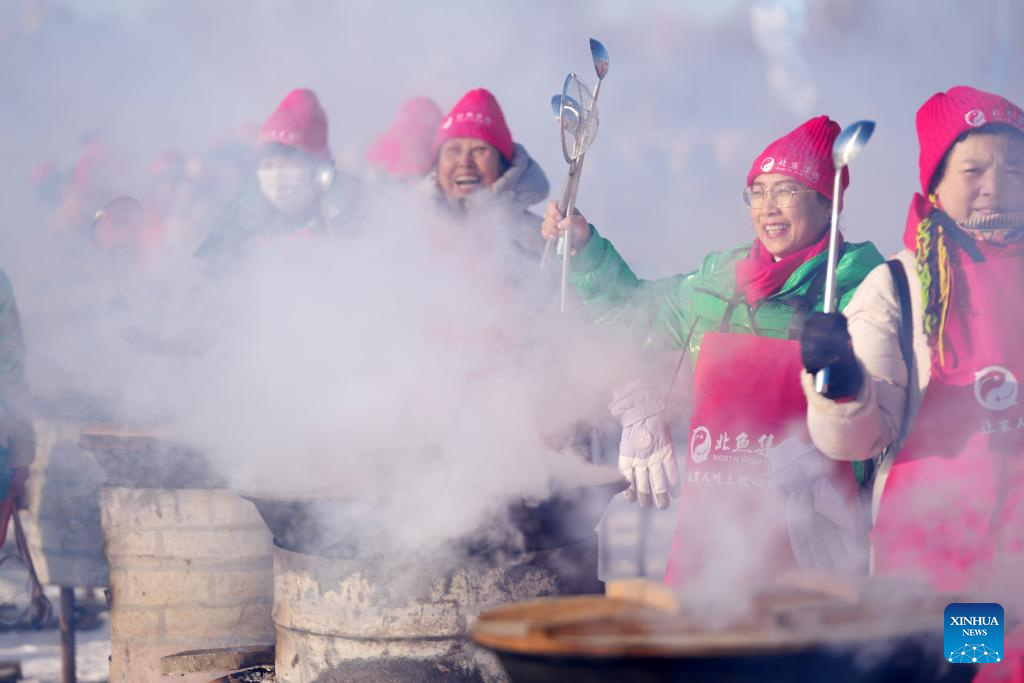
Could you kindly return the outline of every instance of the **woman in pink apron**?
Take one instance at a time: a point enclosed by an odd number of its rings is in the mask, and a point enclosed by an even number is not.
[[[612,411],[623,423],[619,469],[630,483],[627,498],[667,508],[670,494],[681,486],[677,530],[666,579],[669,583],[699,592],[718,588],[751,590],[783,570],[805,564],[854,571],[864,555],[858,548],[852,468],[833,464],[810,447],[805,425],[806,402],[799,383],[800,363],[798,339],[806,314],[822,308],[834,171],[830,149],[841,127],[824,115],[808,121],[770,145],[753,160],[744,191],[756,240],[733,250],[709,254],[696,272],[655,281],[639,280],[610,243],[579,215],[564,220],[552,202],[541,230],[547,239],[571,228],[573,235],[572,283],[595,320],[631,333],[648,347],[679,349],[683,357],[656,376],[632,382],[616,391]],[[668,389],[679,372],[677,365],[693,367],[692,410],[681,474],[677,464],[665,414]],[[843,243],[836,277],[841,308],[867,274],[883,260],[871,243]]]
[[[896,267],[880,267],[870,274],[843,314],[812,316],[801,339],[809,432],[820,451],[840,460],[876,459],[874,525],[871,535],[874,573],[923,579],[941,591],[976,591],[999,599],[1012,626],[1024,616],[1024,411],[1018,383],[1024,372],[1024,111],[1003,97],[962,86],[934,95],[918,111],[921,193],[914,196]],[[1005,660],[982,667],[977,680],[1024,682],[1024,630],[1007,628]],[[813,389],[812,373],[827,365],[842,389],[820,397]]]

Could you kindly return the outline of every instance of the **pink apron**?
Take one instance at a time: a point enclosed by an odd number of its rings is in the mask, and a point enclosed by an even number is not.
[[[885,483],[872,540],[876,574],[910,576],[927,580],[937,589],[948,591],[981,590],[1003,596],[1008,619],[1022,619],[1006,601],[1013,597],[1017,605],[1024,604],[1024,469],[1024,409],[1018,383],[1024,373],[1024,257],[1010,256],[960,265],[956,286],[965,287],[970,305],[952,312],[947,323],[948,348],[945,367],[934,361],[919,415],[902,450],[896,455]],[[1001,663],[982,667],[976,681],[1009,681],[1024,683],[1024,628],[1006,635],[1007,658]]]
[[[734,563],[741,560],[747,567],[729,567],[736,581],[748,586],[771,580],[773,575],[799,566],[793,554],[788,535],[784,493],[767,484],[769,462],[763,453],[794,435],[809,443],[806,427],[806,400],[800,383],[801,363],[798,341],[747,334],[707,333],[703,338],[695,372],[689,447],[684,468],[683,487],[678,506],[678,522],[664,582],[683,587],[689,578],[715,572],[714,563]],[[833,481],[855,507],[855,482],[850,465],[835,462]]]

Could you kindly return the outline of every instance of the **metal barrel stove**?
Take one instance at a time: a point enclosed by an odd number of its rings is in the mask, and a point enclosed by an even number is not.
[[[602,585],[597,578],[597,523],[612,496],[625,487],[617,472],[604,473],[600,484],[561,488],[545,500],[517,502],[509,506],[499,525],[510,533],[497,537],[488,531],[423,552],[380,547],[386,530],[375,527],[374,516],[365,501],[249,494],[274,536],[274,626],[276,633],[276,682],[281,683],[344,681],[490,682],[507,680],[495,657],[471,643],[468,631],[479,613],[498,606],[541,597],[600,592]]]

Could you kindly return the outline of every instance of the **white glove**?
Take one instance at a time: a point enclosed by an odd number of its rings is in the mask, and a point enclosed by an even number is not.
[[[767,451],[766,456],[771,463],[768,480],[786,494],[787,524],[792,550],[801,566],[835,571],[844,574],[863,573],[867,568],[868,546],[866,530],[828,478],[829,460],[815,448],[804,443],[796,437],[791,437],[778,446]]]
[[[613,391],[615,400],[609,406],[611,413],[620,419],[622,430],[618,463],[619,471],[630,484],[624,495],[631,503],[639,498],[640,506],[649,507],[654,502],[658,508],[668,508],[670,494],[674,497],[678,495],[680,479],[670,430],[665,415],[666,404],[657,391],[637,380]]]

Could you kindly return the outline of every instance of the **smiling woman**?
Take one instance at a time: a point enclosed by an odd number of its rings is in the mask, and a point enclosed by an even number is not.
[[[483,88],[467,92],[442,121],[435,136],[435,146],[438,150],[436,183],[446,198],[455,201],[466,198],[481,189],[490,188],[507,171],[516,151],[512,136],[500,107],[492,94]]]
[[[441,121],[434,138],[436,161],[425,182],[440,204],[459,218],[471,218],[485,207],[497,208],[502,218],[499,232],[506,237],[526,263],[535,263],[545,245],[535,230],[541,218],[530,212],[529,207],[547,197],[549,186],[544,173],[522,145],[515,143],[500,106],[492,93],[485,89],[479,88],[467,92]]]
[[[438,162],[438,182],[447,197],[454,199],[468,196],[480,189],[491,187],[508,167],[508,163],[496,147],[479,139],[466,137],[446,140],[441,147]]]
[[[546,238],[570,229],[580,251],[574,260],[571,282],[597,322],[629,331],[645,346],[680,349],[693,366],[692,408],[688,437],[690,448],[683,483],[676,465],[664,398],[675,376],[658,369],[618,390],[611,410],[623,423],[619,470],[632,486],[626,496],[667,508],[669,495],[682,484],[676,537],[666,579],[699,593],[707,585],[720,585],[723,570],[736,579],[730,585],[751,587],[799,564],[857,573],[866,568],[866,539],[856,524],[853,475],[850,467],[837,467],[812,448],[802,425],[807,406],[800,385],[799,335],[806,315],[823,307],[829,219],[835,173],[831,150],[841,128],[826,116],[818,116],[770,144],[752,161],[744,193],[756,239],[750,244],[707,255],[698,271],[656,281],[639,280],[611,244],[579,215],[564,219],[552,202],[541,230]],[[883,260],[872,243],[841,243],[836,277],[840,310],[869,271]],[[841,187],[849,184],[848,170],[842,169]]]
[[[753,185],[745,190],[744,197],[750,209],[756,235],[766,250],[776,259],[780,259],[808,246],[821,238],[827,226],[831,203],[815,190],[809,188],[782,174],[759,174],[755,179]]]

